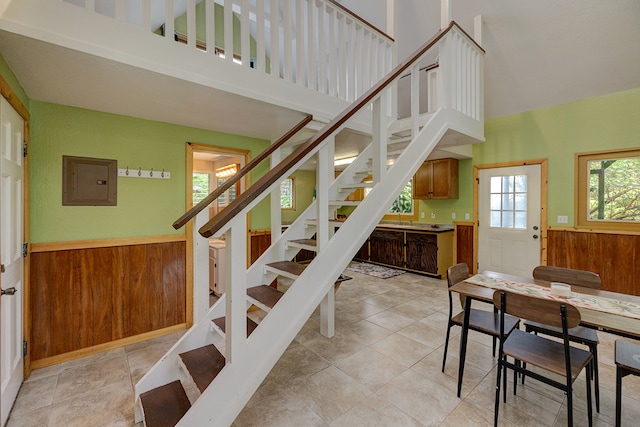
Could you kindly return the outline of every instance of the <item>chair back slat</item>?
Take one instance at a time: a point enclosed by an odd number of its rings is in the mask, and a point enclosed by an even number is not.
[[[447,276],[448,288],[460,282],[469,278],[469,266],[465,263],[459,263],[452,266],[447,269]]]
[[[496,290],[493,295],[493,301],[495,306],[499,309],[501,308],[501,292],[507,293],[505,300],[505,313],[509,314],[532,321],[555,327],[562,328],[562,322],[560,314],[560,306],[565,305],[567,316],[567,328],[572,328],[579,325],[581,321],[581,315],[577,308],[571,304],[553,300],[539,298],[529,295],[507,292],[500,290]]]
[[[595,289],[599,289],[601,285],[601,280],[598,274],[589,271],[551,266],[536,266],[533,271],[533,278],[540,280],[566,283],[570,285],[580,286]]]

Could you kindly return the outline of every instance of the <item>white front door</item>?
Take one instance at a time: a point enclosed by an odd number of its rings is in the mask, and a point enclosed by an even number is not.
[[[540,264],[541,235],[540,224],[541,189],[541,164],[487,169],[481,169],[478,173],[479,182],[478,197],[478,272],[489,270],[520,276],[531,277],[533,268]]]
[[[23,159],[24,121],[4,98],[0,96],[0,143],[1,147],[0,180],[0,259],[2,264],[1,285],[4,293],[1,297],[0,312],[0,385],[1,403],[0,412],[2,425],[4,426],[23,379],[23,279],[24,263],[22,247],[23,243]]]

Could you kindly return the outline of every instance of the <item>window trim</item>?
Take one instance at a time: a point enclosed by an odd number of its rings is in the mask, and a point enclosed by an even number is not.
[[[636,232],[640,232],[640,221],[636,222],[608,221],[602,220],[595,221],[587,219],[587,205],[589,198],[589,173],[587,166],[589,161],[611,159],[611,158],[640,157],[640,147],[633,147],[617,149],[596,151],[579,153],[575,153],[575,177],[574,182],[575,186],[574,211],[574,225],[576,229],[583,229],[612,231],[611,230],[626,232],[632,231]]]
[[[399,217],[401,220],[410,221],[417,221],[418,219],[417,203],[415,198],[413,198],[413,191],[412,193],[412,213],[387,213],[384,215],[382,220],[389,221],[397,221]],[[412,176],[411,180],[412,184],[412,189],[414,185],[413,181],[414,179]]]

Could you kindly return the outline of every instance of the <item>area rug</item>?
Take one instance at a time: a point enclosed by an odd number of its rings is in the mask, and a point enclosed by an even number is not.
[[[405,271],[367,263],[357,263],[353,262],[345,269],[352,271],[384,279],[396,276],[405,273]]]

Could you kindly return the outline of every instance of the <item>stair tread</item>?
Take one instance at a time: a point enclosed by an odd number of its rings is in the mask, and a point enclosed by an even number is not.
[[[205,346],[194,349],[179,355],[183,363],[200,392],[204,391],[217,375],[225,367],[225,358],[217,349],[214,345],[210,344]]]
[[[293,239],[295,240],[290,240],[289,243],[293,243],[301,245],[309,246],[313,246],[314,248],[317,244],[317,241],[314,239]]]
[[[256,300],[259,301],[268,307],[273,308],[278,301],[284,293],[278,290],[267,285],[259,285],[261,286],[252,287],[247,289],[247,295]]]
[[[258,325],[257,323],[249,318],[247,318],[247,337],[251,335],[251,333],[255,330]],[[211,321],[217,325],[222,331],[223,332],[225,332],[226,323],[226,319],[225,317],[222,317],[214,319]]]
[[[174,427],[189,409],[191,405],[186,393],[179,380],[170,383],[141,394],[140,399],[143,409],[145,422],[144,423],[146,427]]]
[[[301,264],[290,261],[279,261],[275,262],[266,264],[266,266],[292,274],[300,276],[306,267],[306,265]]]

